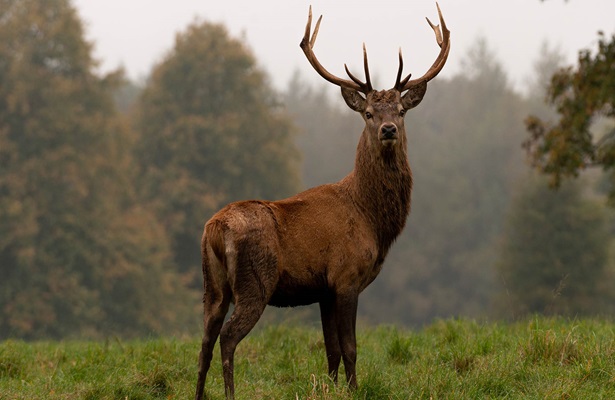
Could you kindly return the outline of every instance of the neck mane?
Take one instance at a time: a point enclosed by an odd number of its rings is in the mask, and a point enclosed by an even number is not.
[[[394,241],[403,229],[410,211],[412,182],[412,175],[408,160],[405,140],[401,140],[397,145],[391,148],[382,150],[379,154],[375,155],[367,148],[365,135],[362,135],[358,147],[354,169],[341,183],[347,185],[353,199],[358,206],[367,216],[371,223],[378,241],[380,255],[383,259]]]

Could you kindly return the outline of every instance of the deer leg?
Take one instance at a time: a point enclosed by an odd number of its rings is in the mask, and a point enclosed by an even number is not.
[[[223,371],[225,386],[225,391],[227,399],[234,399],[234,356],[235,350],[239,342],[250,332],[261,316],[266,304],[261,304],[253,299],[250,303],[244,304],[237,302],[231,318],[225,323],[220,334],[220,341]]]
[[[337,383],[338,371],[342,355],[337,329],[334,303],[330,300],[325,300],[320,302],[321,320],[325,346],[328,365],[328,373],[336,384]]]
[[[275,244],[264,242],[257,237],[246,237],[227,247],[227,265],[229,271],[233,271],[234,277],[231,284],[231,289],[235,302],[235,307],[230,318],[222,327],[220,334],[220,342],[225,390],[227,399],[234,399],[234,355],[237,345],[252,329],[256,325],[273,293],[277,283],[277,261],[271,249]]]
[[[228,288],[216,299],[215,293],[211,290],[206,290],[204,297],[204,333],[199,359],[199,369],[195,400],[203,400],[204,387],[206,376],[210,366],[214,346],[219,334],[224,321],[224,317],[228,311],[230,300],[230,288]]]
[[[347,294],[343,295],[337,294],[335,304],[335,312],[340,346],[348,384],[351,389],[356,389],[357,385],[355,364],[356,366],[356,321],[358,298],[358,294]]]

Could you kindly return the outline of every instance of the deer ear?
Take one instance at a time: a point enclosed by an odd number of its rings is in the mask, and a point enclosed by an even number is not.
[[[414,86],[412,86],[402,97],[401,101],[402,105],[406,110],[411,109],[417,106],[422,100],[426,92],[427,86],[427,82],[422,82]]]
[[[357,112],[362,113],[366,108],[366,99],[357,91],[353,89],[348,89],[344,87],[341,87],[342,95],[347,105],[353,110]]]

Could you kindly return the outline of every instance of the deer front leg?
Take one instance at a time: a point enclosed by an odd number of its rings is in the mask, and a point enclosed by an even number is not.
[[[342,355],[337,329],[337,326],[335,314],[335,305],[333,299],[327,299],[320,302],[321,320],[325,346],[328,366],[328,373],[336,384],[337,383],[338,371]]]
[[[356,372],[356,359],[357,355],[356,348],[356,320],[358,300],[358,294],[354,293],[338,294],[335,300],[335,316],[339,340],[339,344],[344,365],[348,384],[351,389],[356,389],[357,385]]]

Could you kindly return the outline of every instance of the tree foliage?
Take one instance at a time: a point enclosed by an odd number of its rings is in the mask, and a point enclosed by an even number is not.
[[[175,46],[154,69],[144,87],[125,81],[121,72],[98,76],[89,44],[83,39],[83,28],[68,0],[5,0],[0,9],[0,339],[13,336],[27,338],[126,335],[187,332],[199,322],[199,241],[205,219],[227,202],[249,198],[280,198],[298,191],[298,146],[304,155],[302,180],[309,186],[339,180],[351,170],[363,121],[324,89],[314,90],[295,77],[284,97],[285,110],[248,48],[219,25],[195,22],[177,36]],[[526,133],[522,121],[530,108],[545,118],[545,105],[537,106],[535,90],[526,99],[511,89],[505,73],[483,39],[467,53],[461,74],[432,82],[424,102],[405,119],[415,183],[412,210],[407,229],[389,255],[383,272],[362,296],[360,316],[372,322],[425,323],[434,317],[456,315],[485,316],[497,295],[500,272],[521,305],[515,312],[533,310],[584,312],[611,299],[609,260],[605,258],[605,213],[587,195],[593,188],[563,188],[562,197],[540,191],[538,184],[517,185],[525,170],[519,145]],[[607,55],[614,51],[602,36],[600,56],[586,53],[582,70],[561,70],[554,81],[563,87],[552,104],[566,113],[565,126],[576,132],[587,127],[591,137],[596,116],[613,115]],[[611,133],[586,143],[572,135],[572,142],[551,137],[547,128],[560,129],[536,119],[546,129],[527,148],[549,150],[534,162],[549,161],[551,153],[588,150],[581,158],[610,169]],[[557,59],[540,61],[542,77]],[[547,302],[554,289],[560,296]],[[513,209],[506,213],[516,192]],[[295,122],[302,133],[295,137]]]
[[[591,166],[600,166],[611,173],[615,165],[615,128],[600,137],[592,129],[593,123],[601,116],[611,118],[615,117],[615,35],[608,37],[600,32],[598,36],[598,48],[596,52],[589,50],[579,51],[577,67],[560,68],[551,78],[547,94],[547,102],[555,108],[559,118],[554,124],[533,115],[526,118],[526,127],[530,134],[524,145],[531,157],[534,166],[551,178],[551,185],[558,187],[564,177],[575,177],[584,169]],[[611,190],[611,197],[615,196],[615,185]]]
[[[3,1],[0,13],[0,276],[0,337],[17,336],[28,338],[78,336],[95,336],[119,331],[128,335],[163,330],[177,321],[175,314],[163,310],[162,304],[175,305],[175,280],[162,269],[168,257],[168,246],[162,230],[147,211],[137,204],[131,185],[130,132],[116,114],[112,94],[121,76],[113,74],[100,78],[92,72],[95,66],[89,44],[83,40],[83,30],[74,10],[66,0],[39,1],[33,0]]]
[[[230,201],[252,198],[281,198],[294,192],[298,189],[297,168],[298,151],[294,148],[292,123],[279,106],[263,72],[258,69],[253,56],[241,41],[231,38],[223,26],[206,22],[191,24],[186,31],[177,35],[174,47],[160,64],[155,67],[138,104],[137,128],[141,135],[136,154],[142,169],[141,188],[144,198],[154,206],[158,216],[171,236],[175,261],[180,270],[196,275],[200,270],[199,240],[205,220],[217,209]]]
[[[570,182],[564,185],[556,192],[546,189],[543,179],[529,179],[522,187],[511,208],[507,222],[504,241],[499,258],[498,267],[503,279],[506,290],[501,296],[502,306],[509,315],[517,316],[529,313],[572,315],[595,315],[605,311],[611,295],[608,290],[607,259],[610,240],[606,225],[605,210],[593,201],[583,197],[580,182]]]
[[[356,112],[349,110],[345,104],[341,105],[330,97],[329,84],[324,84],[319,88],[315,89],[304,83],[300,75],[296,72],[289,84],[284,96],[284,102],[291,116],[300,129],[300,134],[296,137],[297,145],[303,155],[302,164],[302,180],[306,188],[339,181],[353,169],[358,139],[363,128],[363,120],[357,117]],[[340,96],[336,90],[336,96]]]

